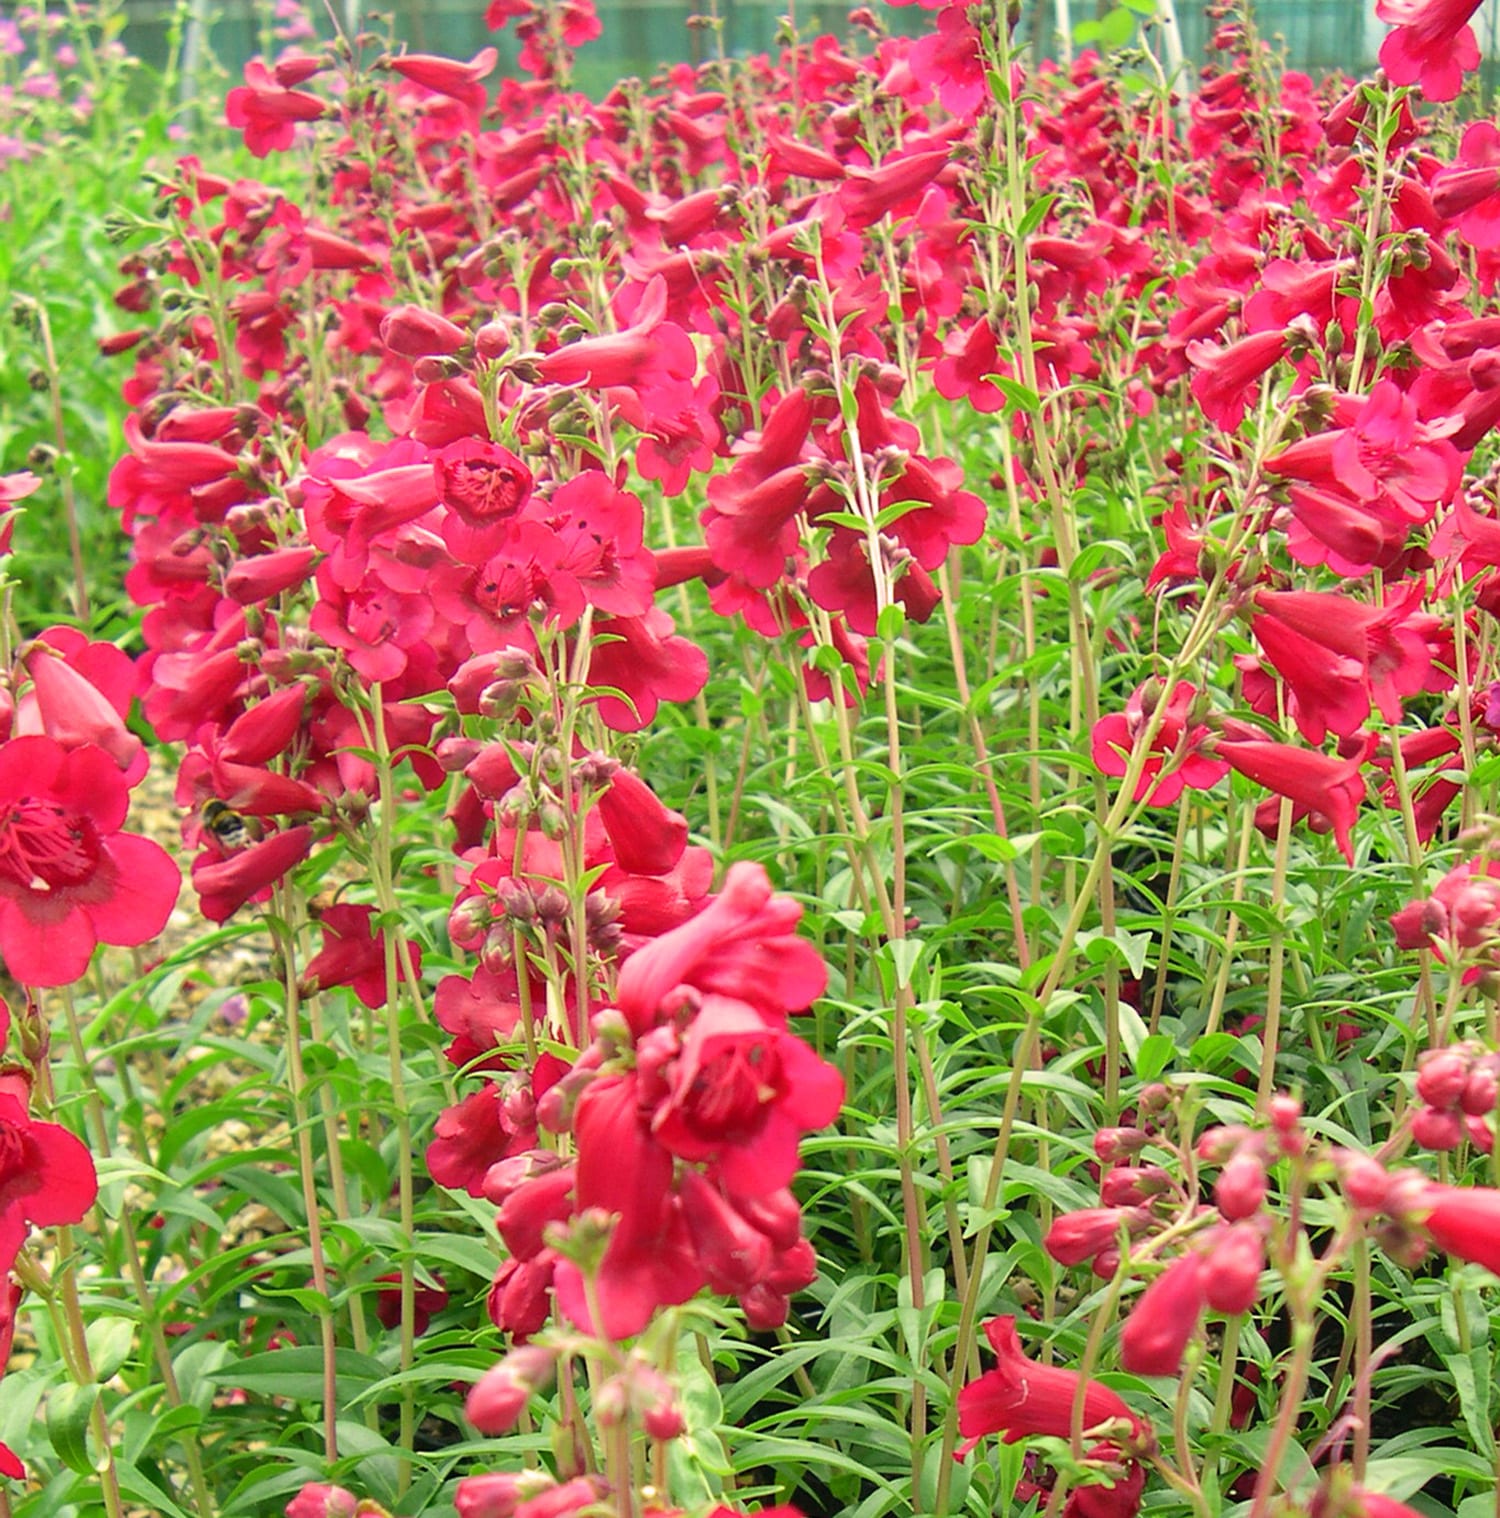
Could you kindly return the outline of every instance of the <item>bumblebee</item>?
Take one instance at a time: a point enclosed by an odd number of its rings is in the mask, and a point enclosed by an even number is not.
[[[238,851],[257,841],[260,835],[259,827],[253,820],[243,817],[218,798],[211,798],[201,807],[200,824],[204,832],[208,833],[227,851]]]

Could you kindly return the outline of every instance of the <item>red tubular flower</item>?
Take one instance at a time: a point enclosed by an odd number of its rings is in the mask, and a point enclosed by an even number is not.
[[[0,1276],[0,1377],[10,1358],[15,1326],[15,1316],[22,1297],[21,1287],[7,1276]],[[0,1440],[0,1475],[12,1479],[25,1479],[25,1467],[4,1442]]]
[[[892,156],[875,168],[850,170],[842,186],[834,193],[850,230],[867,227],[889,211],[897,212],[904,209],[918,197],[946,166],[950,154],[947,147]]]
[[[1378,59],[1392,83],[1399,85],[1418,84],[1428,99],[1437,102],[1455,99],[1462,87],[1462,74],[1479,66],[1481,55],[1470,21],[1483,0],[1377,0],[1376,17],[1394,28],[1381,45]]]
[[[643,393],[662,380],[685,380],[693,378],[698,368],[697,354],[689,335],[677,324],[665,321],[668,293],[665,277],[656,274],[650,281],[629,327],[619,332],[571,341],[535,362],[544,383],[565,385],[582,384],[595,388],[624,387]]]
[[[672,1156],[652,1139],[638,1112],[638,1079],[634,1073],[624,1076],[603,1076],[588,1086],[579,1099],[573,1126],[578,1155],[575,1197],[579,1213],[593,1207],[618,1216],[598,1272],[596,1296],[603,1322],[597,1324],[577,1266],[567,1259],[559,1262],[554,1277],[558,1306],[576,1325],[618,1340],[641,1332],[659,1307],[684,1303],[704,1285],[705,1276],[688,1233],[682,1209],[671,1194],[674,1162]]]
[[[1071,1437],[1075,1397],[1080,1378],[1079,1373],[1060,1367],[1044,1366],[1025,1357],[1015,1330],[1015,1317],[1006,1315],[993,1319],[984,1326],[987,1339],[999,1358],[998,1366],[963,1388],[959,1394],[959,1427],[967,1443],[964,1454],[986,1434],[1001,1433],[1006,1444],[1037,1435],[1065,1438]],[[1145,1428],[1117,1393],[1092,1379],[1085,1387],[1080,1425],[1084,1433],[1120,1419],[1140,1436]]]
[[[756,1196],[780,1190],[796,1175],[799,1137],[833,1122],[843,1102],[843,1081],[839,1072],[799,1039],[771,1025],[751,1006],[724,996],[708,995],[683,1036],[679,1053],[661,1070],[668,1087],[665,1097],[655,1108],[650,1122],[655,1139],[679,1159],[703,1162],[732,1195]]]
[[[1121,1334],[1121,1361],[1126,1370],[1142,1375],[1167,1376],[1178,1374],[1186,1344],[1196,1329],[1205,1305],[1204,1261],[1197,1253],[1189,1252],[1172,1263],[1147,1289],[1128,1316]]]
[[[0,1278],[6,1277],[31,1226],[54,1226],[80,1222],[97,1196],[97,1180],[92,1157],[82,1142],[58,1124],[33,1121],[19,1100],[8,1092],[0,1092]]]
[[[451,1189],[465,1189],[475,1198],[484,1194],[485,1175],[497,1161],[529,1151],[537,1141],[533,1102],[508,1100],[508,1092],[489,1080],[480,1089],[440,1114],[426,1156],[427,1169],[435,1182]]]
[[[1342,759],[1286,744],[1257,740],[1235,741],[1220,740],[1214,753],[1241,774],[1293,802],[1296,807],[1326,820],[1347,862],[1353,864],[1352,827],[1366,790],[1359,773],[1365,758],[1364,750],[1354,758]]]
[[[0,953],[14,979],[35,986],[61,986],[83,976],[97,942],[136,947],[156,936],[165,925],[181,886],[178,867],[160,846],[145,838],[119,832],[128,810],[127,787],[113,759],[100,748],[89,746],[68,750],[47,736],[26,736],[0,747]]]
[[[307,690],[300,683],[281,688],[249,708],[234,720],[225,731],[218,748],[218,757],[227,762],[255,766],[263,765],[286,750],[302,726],[307,705]]]
[[[1209,790],[1229,771],[1226,763],[1199,750],[1209,731],[1203,723],[1189,723],[1198,691],[1191,683],[1176,683],[1139,778],[1134,799],[1161,807],[1177,801],[1184,787]],[[1132,749],[1144,733],[1162,694],[1160,681],[1138,687],[1129,698],[1124,712],[1104,715],[1095,726],[1091,737],[1092,758],[1103,774],[1120,777],[1126,774]]]
[[[385,59],[385,66],[408,80],[436,93],[459,101],[478,111],[486,101],[486,92],[482,82],[493,70],[498,60],[497,50],[493,47],[484,47],[467,63],[435,55],[409,54]]]
[[[287,548],[238,560],[224,578],[224,594],[240,605],[260,604],[274,596],[304,583],[311,574],[319,555],[315,548],[306,545]]]
[[[438,1286],[428,1286],[419,1281],[415,1283],[413,1302],[413,1333],[418,1336],[425,1334],[435,1313],[442,1311],[448,1303],[449,1294],[438,1275]],[[384,1283],[396,1283],[393,1289],[384,1290],[377,1293],[376,1311],[377,1317],[385,1328],[393,1330],[401,1325],[402,1293],[400,1287],[401,1273],[397,1271],[382,1275],[376,1279]]]
[[[1492,121],[1472,123],[1464,132],[1456,165],[1439,172],[1432,184],[1433,209],[1446,221],[1454,223],[1460,236],[1473,247],[1489,251],[1500,246],[1500,133]]]
[[[720,891],[703,911],[635,952],[621,969],[615,1001],[639,1037],[658,1022],[663,1001],[680,986],[732,996],[749,1003],[767,1020],[784,1021],[788,1014],[805,1009],[826,989],[827,969],[814,947],[794,935],[802,914],[795,900],[775,893],[762,866],[741,862],[731,867]]]
[[[1284,331],[1276,330],[1254,333],[1224,347],[1199,339],[1187,345],[1186,356],[1195,369],[1191,389],[1207,417],[1224,432],[1234,432],[1245,417],[1247,391],[1286,355],[1288,344]]]
[[[767,1274],[772,1254],[771,1240],[745,1220],[717,1188],[699,1172],[686,1168],[679,1179],[678,1187],[691,1239],[712,1291],[734,1295],[747,1291]]]
[[[705,686],[709,663],[703,650],[686,638],[675,635],[672,617],[654,605],[641,616],[615,616],[594,625],[597,631],[606,631],[615,641],[596,643],[590,661],[590,684],[618,689],[622,696],[599,696],[596,705],[605,725],[618,732],[637,732],[653,719],[662,700],[679,702],[691,700]]]
[[[386,1005],[391,990],[387,983],[384,933],[372,928],[373,906],[342,904],[325,909],[318,919],[324,935],[324,948],[304,967],[302,981],[304,992],[328,989],[339,985],[351,985],[362,1004],[374,1010]],[[420,946],[409,942],[413,974],[420,975]],[[405,974],[398,960],[397,975]]]
[[[291,148],[297,124],[317,120],[325,114],[326,104],[317,97],[298,91],[281,88],[259,59],[246,63],[244,72],[245,84],[229,91],[226,101],[226,120],[229,126],[244,130],[246,146],[254,156],[265,159],[271,152]]]
[[[684,815],[666,808],[649,786],[630,769],[620,768],[613,773],[597,804],[617,865],[633,875],[658,876],[671,872],[681,858],[687,843],[688,825]]]
[[[1421,1203],[1427,1214],[1421,1225],[1438,1248],[1463,1260],[1481,1265],[1500,1277],[1500,1190],[1482,1187],[1468,1188],[1431,1183],[1425,1190]]]
[[[200,897],[200,910],[208,920],[221,924],[241,906],[269,891],[271,886],[310,852],[314,839],[313,827],[305,824],[273,834],[250,847],[224,857],[206,852],[198,856],[192,867],[192,882]]]
[[[774,177],[794,176],[821,182],[839,182],[846,176],[846,170],[837,158],[819,148],[779,132],[767,132],[766,137],[769,173]]]
[[[518,1345],[542,1329],[551,1313],[553,1273],[556,1257],[552,1250],[544,1250],[529,1260],[507,1260],[498,1270],[487,1297],[487,1310],[492,1323],[501,1331],[510,1333]]]
[[[41,731],[67,749],[92,744],[108,752],[122,771],[130,772],[142,749],[141,740],[126,729],[123,718],[128,709],[134,678],[128,657],[112,644],[89,645],[86,641],[68,651],[53,645],[54,634],[78,636],[70,629],[53,629],[22,651],[21,662],[29,675]],[[124,712],[90,676],[90,656],[95,648],[119,657],[131,679],[122,691]],[[18,731],[27,731],[26,725],[18,720]]]

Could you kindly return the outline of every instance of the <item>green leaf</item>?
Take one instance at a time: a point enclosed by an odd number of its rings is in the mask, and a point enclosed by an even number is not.
[[[66,1383],[55,1388],[49,1393],[46,1404],[46,1425],[49,1439],[55,1452],[67,1467],[81,1475],[94,1475],[97,1468],[89,1452],[89,1425],[101,1390],[96,1384],[82,1387]]]
[[[1050,194],[1041,197],[1029,206],[1017,226],[1016,235],[1023,239],[1029,236],[1042,225],[1058,197]]]
[[[130,1355],[134,1339],[134,1324],[128,1319],[117,1317],[104,1317],[87,1324],[85,1336],[96,1380],[101,1383],[108,1381],[116,1374]]]
[[[1175,1042],[1165,1034],[1150,1034],[1141,1044],[1135,1056],[1134,1068],[1138,1078],[1145,1082],[1153,1082],[1161,1076],[1171,1061],[1175,1052]]]
[[[1136,27],[1136,19],[1129,9],[1120,6],[1107,13],[1099,22],[1098,42],[1102,49],[1117,50],[1128,45],[1134,36]]]
[[[1017,410],[1032,416],[1039,412],[1041,403],[1037,393],[1025,385],[1007,376],[996,374],[985,377],[991,380],[1006,398],[1007,404],[1004,409],[1006,414]]]
[[[144,1507],[154,1515],[159,1515],[163,1518],[189,1518],[185,1512],[159,1484],[146,1475],[133,1463],[123,1462],[117,1459],[115,1466],[116,1475],[122,1494]]]
[[[325,1384],[323,1350],[317,1346],[291,1346],[238,1359],[205,1375],[208,1381],[266,1395],[286,1397],[301,1401],[319,1401],[323,1398]],[[341,1399],[355,1397],[360,1390],[385,1376],[385,1368],[375,1358],[347,1349],[338,1349],[335,1356],[336,1385]]]

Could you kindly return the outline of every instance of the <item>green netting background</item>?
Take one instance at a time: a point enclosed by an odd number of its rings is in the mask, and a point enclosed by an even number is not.
[[[626,75],[647,77],[665,62],[699,62],[714,49],[708,34],[687,24],[689,16],[707,8],[707,0],[597,0],[605,36],[580,52],[578,85],[594,95]],[[1314,73],[1359,72],[1372,66],[1385,28],[1374,19],[1374,0],[1259,0],[1255,13],[1263,36],[1284,52],[1288,66]],[[129,0],[125,44],[150,63],[165,62],[175,26],[185,36],[188,18],[197,10],[205,60],[215,60],[236,77],[247,59],[262,50],[273,51],[274,0]],[[500,47],[503,67],[514,68],[516,45],[508,35],[492,36],[482,23],[485,1],[401,0],[393,7],[377,2],[367,9],[390,19],[394,36],[412,49],[467,57],[491,41]],[[774,50],[779,20],[795,2],[797,28],[805,38],[826,30],[844,35],[850,0],[719,0],[727,52],[741,57]],[[1500,56],[1500,0],[1487,0],[1474,22],[1485,56],[1485,100],[1492,100]],[[1200,0],[1176,0],[1188,60],[1201,59],[1208,31]],[[917,34],[930,26],[930,14],[919,9],[883,7],[891,31]],[[1109,0],[1069,0],[1075,23],[1109,8]],[[1039,11],[1044,29],[1053,0],[1026,0],[1026,27]],[[322,0],[310,0],[309,12],[323,35],[332,31]]]

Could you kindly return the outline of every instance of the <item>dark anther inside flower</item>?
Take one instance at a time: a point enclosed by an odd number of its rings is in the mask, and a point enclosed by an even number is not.
[[[33,891],[44,892],[81,883],[91,875],[99,862],[101,851],[98,830],[87,817],[69,814],[61,807],[26,796],[11,805],[0,819],[0,871],[10,880]]]
[[[513,518],[529,501],[534,477],[522,461],[504,447],[468,437],[437,451],[432,459],[436,487],[443,502],[464,521],[472,526],[489,526]]]

